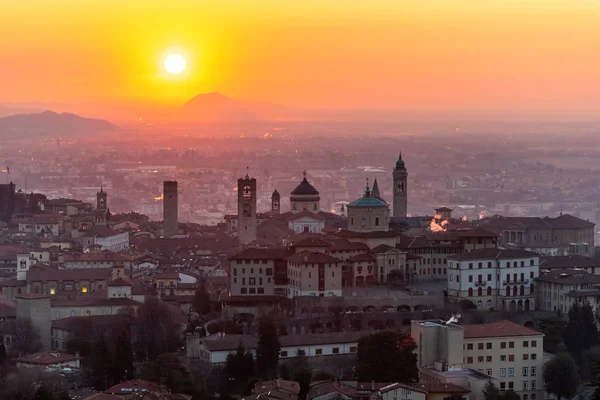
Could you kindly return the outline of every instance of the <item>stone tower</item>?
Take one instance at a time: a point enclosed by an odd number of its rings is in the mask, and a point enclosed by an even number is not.
[[[400,153],[393,172],[393,217],[406,217],[407,213],[407,169]]]
[[[243,244],[247,244],[256,241],[257,235],[257,224],[256,207],[257,203],[256,180],[255,178],[250,178],[247,172],[244,178],[238,179],[238,239]]]
[[[51,350],[51,311],[50,296],[46,295],[30,293],[16,296],[16,319],[29,319],[39,333],[44,350]]]
[[[96,209],[99,211],[107,211],[108,206],[107,203],[107,192],[103,191],[103,187],[102,186],[99,192],[97,192],[97,204]]]
[[[275,189],[271,197],[271,214],[276,215],[276,214],[280,214],[280,195],[276,189]]]
[[[178,231],[178,181],[163,181],[163,233],[165,237],[169,237],[175,235]]]

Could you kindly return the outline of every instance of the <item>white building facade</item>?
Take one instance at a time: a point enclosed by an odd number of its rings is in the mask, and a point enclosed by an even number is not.
[[[539,275],[539,254],[523,250],[505,250],[489,248],[448,257],[448,297],[456,302],[465,299],[473,302],[480,310],[532,310],[536,308],[535,280]]]

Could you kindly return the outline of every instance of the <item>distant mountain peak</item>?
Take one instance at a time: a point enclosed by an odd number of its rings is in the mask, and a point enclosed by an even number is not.
[[[286,107],[267,103],[258,103],[246,102],[234,99],[218,92],[210,92],[197,95],[183,105],[182,110],[185,118],[203,121],[210,120],[227,121],[257,120],[266,119],[269,117],[278,116],[287,109]]]

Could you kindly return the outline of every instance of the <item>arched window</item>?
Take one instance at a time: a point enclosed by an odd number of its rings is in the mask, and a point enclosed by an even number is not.
[[[522,398],[522,400],[528,400],[528,395],[526,394],[524,394]]]
[[[375,226],[379,226],[379,217],[376,217],[375,220]]]
[[[534,292],[534,284],[531,284],[530,287],[530,293],[533,294]]]
[[[507,286],[506,289],[506,296],[509,297],[510,295],[510,287]]]
[[[517,296],[518,294],[518,288],[519,287],[515,286],[513,288],[513,296]]]
[[[256,289],[253,287],[252,286],[249,290],[249,294],[256,294]]]
[[[492,294],[492,288],[493,287],[489,286],[487,288],[487,296],[491,296]]]
[[[471,297],[473,296],[473,288],[469,288],[468,291],[468,296]]]
[[[478,290],[478,296],[482,296],[483,295],[483,291],[482,287],[479,287]]]
[[[537,394],[533,393],[531,395],[531,400],[536,400],[536,395]]]
[[[522,297],[525,293],[525,287],[526,286],[522,285],[520,287],[520,294]]]

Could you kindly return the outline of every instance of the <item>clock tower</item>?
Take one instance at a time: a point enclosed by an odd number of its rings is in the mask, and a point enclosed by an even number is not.
[[[256,209],[257,203],[256,180],[255,178],[250,178],[247,172],[244,178],[238,179],[238,238],[242,244],[248,244],[256,241],[257,237],[257,222]]]
[[[400,153],[393,171],[393,217],[407,217],[407,169]]]
[[[103,191],[103,187],[101,185],[101,188],[99,192],[97,192],[97,205],[96,209],[100,211],[107,211],[108,206],[107,205],[107,192]]]

